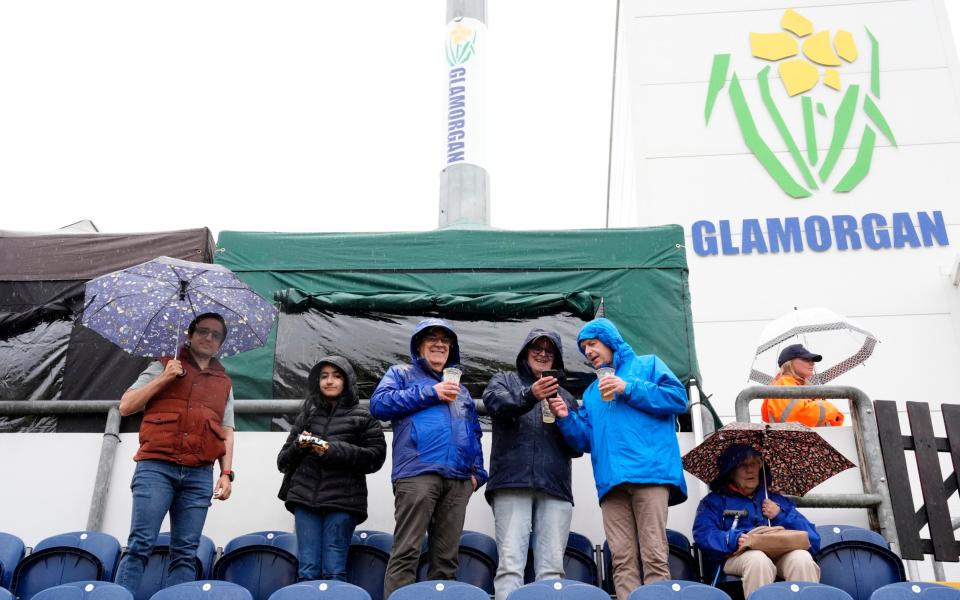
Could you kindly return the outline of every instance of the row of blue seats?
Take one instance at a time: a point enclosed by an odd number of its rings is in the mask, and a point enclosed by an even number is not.
[[[527,584],[511,593],[507,600],[609,600],[607,592],[597,587],[571,580],[549,580]],[[249,590],[237,584],[215,580],[202,580],[168,587],[155,593],[150,600],[254,600]],[[293,584],[275,591],[267,600],[371,600],[370,595],[360,587],[348,583],[335,581],[312,581]],[[393,593],[390,600],[490,600],[487,592],[475,586],[457,581],[424,581],[400,588]],[[671,580],[648,584],[631,593],[628,600],[730,600],[730,596],[718,588],[683,580]],[[757,589],[748,600],[852,600],[851,596],[841,589],[823,584],[803,582],[778,582]],[[97,581],[81,581],[48,588],[35,595],[34,600],[133,600],[132,593],[117,584]],[[901,582],[887,585],[873,592],[868,600],[960,600],[960,590],[936,584]],[[0,600],[14,600],[13,594],[0,587]]]
[[[95,532],[78,532],[51,537],[39,543],[29,560],[18,566],[19,557],[23,556],[23,542],[8,534],[0,534],[0,584],[16,591],[21,600],[27,600],[37,591],[66,581],[87,579],[112,580],[120,551],[119,543],[112,536]],[[283,532],[258,532],[238,537],[228,543],[220,560],[214,564],[216,550],[212,541],[203,536],[198,554],[197,577],[237,582],[251,591],[256,599],[264,600],[273,592],[297,580],[297,549],[295,535]],[[823,582],[844,588],[857,600],[866,600],[872,591],[885,584],[904,580],[903,565],[878,533],[851,526],[821,526],[822,549],[817,558],[823,572]],[[383,580],[393,536],[385,532],[359,531],[354,534],[348,562],[348,580],[366,589],[374,600],[381,600]],[[495,541],[485,534],[467,531],[462,535],[457,580],[477,586],[491,594],[498,560]],[[610,549],[604,544],[601,561],[596,560],[594,546],[585,536],[571,532],[564,560],[567,578],[602,587],[612,594]],[[713,581],[713,573],[702,574],[695,550],[687,538],[678,532],[667,530],[672,578],[694,581]],[[162,533],[135,600],[146,600],[165,585],[169,537]],[[738,578],[722,577],[718,584],[736,597],[740,587]],[[533,581],[532,561],[528,561],[526,583]],[[418,579],[426,579],[426,563],[422,562]],[[69,556],[72,568],[62,572],[61,565]]]

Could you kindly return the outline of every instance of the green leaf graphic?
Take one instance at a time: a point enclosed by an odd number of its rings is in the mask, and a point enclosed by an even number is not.
[[[849,134],[859,93],[859,85],[850,85],[847,90],[834,118],[834,127],[832,140],[826,157],[821,167],[819,174],[821,182],[826,182],[839,157],[840,153]]]
[[[709,122],[717,96],[726,83],[730,57],[730,54],[718,54],[714,56],[705,107],[705,123],[709,124]]]
[[[783,191],[794,198],[802,198],[809,197],[811,193],[796,182],[790,174],[783,166],[762,138],[757,129],[736,74],[730,79],[729,94],[740,129],[747,146]]]
[[[875,143],[876,135],[872,128],[865,126],[857,154],[856,160],[834,189],[835,192],[848,192],[855,188],[868,174],[870,167]]]
[[[768,78],[770,67],[766,65],[758,74],[758,84],[763,102],[767,110],[797,167],[804,179],[808,188],[818,189],[815,181],[802,156],[800,151],[784,121],[771,96]]]
[[[865,95],[864,108],[866,115],[870,118],[885,137],[896,147],[897,143],[891,130],[886,120],[877,106],[869,95]]]
[[[802,106],[808,159],[811,166],[816,166],[818,159],[818,154],[816,140],[816,132],[813,117],[812,101],[809,96],[805,95],[802,98]]]

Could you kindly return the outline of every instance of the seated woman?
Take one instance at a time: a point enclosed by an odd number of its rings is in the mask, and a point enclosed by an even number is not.
[[[730,447],[718,459],[719,475],[710,485],[711,491],[699,504],[693,527],[694,540],[704,555],[704,573],[711,581],[721,565],[725,574],[741,576],[745,599],[757,588],[773,582],[778,574],[783,580],[819,582],[820,570],[811,555],[819,550],[820,540],[814,525],[807,520],[786,497],[773,492],[765,493],[762,482],[760,454],[750,446],[738,444]],[[762,551],[748,550],[731,557],[745,543],[745,534],[755,527],[768,524],[794,530],[807,531],[810,543],[810,550],[793,550],[773,560]],[[724,511],[744,511],[733,529],[734,516],[724,516]]]
[[[823,399],[788,399],[766,398],[762,404],[761,415],[764,422],[798,422],[811,427],[843,425],[844,415],[831,403]],[[809,352],[801,343],[784,347],[778,358],[779,371],[770,385],[777,386],[796,386],[807,385],[814,372],[814,363],[822,360],[822,356]]]

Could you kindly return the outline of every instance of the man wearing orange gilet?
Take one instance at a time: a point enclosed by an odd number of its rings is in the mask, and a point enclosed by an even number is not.
[[[787,399],[765,398],[761,408],[761,415],[764,422],[798,422],[811,427],[828,426],[842,426],[845,416],[831,403],[823,399]],[[814,371],[814,363],[821,361],[823,356],[809,352],[801,343],[784,347],[778,358],[779,372],[770,385],[775,386],[795,386],[806,385]]]

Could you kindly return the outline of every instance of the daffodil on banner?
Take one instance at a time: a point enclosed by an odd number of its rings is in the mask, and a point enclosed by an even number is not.
[[[476,32],[462,22],[455,22],[449,29],[448,33],[449,39],[446,45],[446,57],[448,66],[455,66],[468,62],[475,52]]]
[[[822,80],[826,87],[838,92],[843,90],[839,67],[858,60],[859,54],[853,33],[837,30],[832,37],[828,30],[814,32],[813,23],[794,10],[787,9],[780,22],[781,31],[750,34],[751,54],[764,63],[757,74],[757,84],[764,108],[780,136],[794,164],[794,173],[783,164],[760,133],[737,74],[730,71],[730,54],[714,55],[705,108],[705,122],[709,124],[719,94],[726,87],[739,128],[748,147],[782,190],[793,198],[808,197],[831,177],[852,129],[855,114],[860,109],[866,117],[855,159],[832,189],[836,192],[850,192],[869,174],[878,130],[893,146],[897,145],[894,134],[876,103],[880,96],[879,42],[867,28],[866,33],[870,43],[870,86],[863,90],[859,84],[848,85],[832,117],[833,130],[826,154],[821,162],[818,150],[815,119],[831,119],[823,102],[815,102],[811,94],[823,89],[816,84]],[[806,150],[803,154],[774,100],[769,81],[772,63],[777,65],[777,72],[789,97],[800,97],[803,119],[802,127]]]

